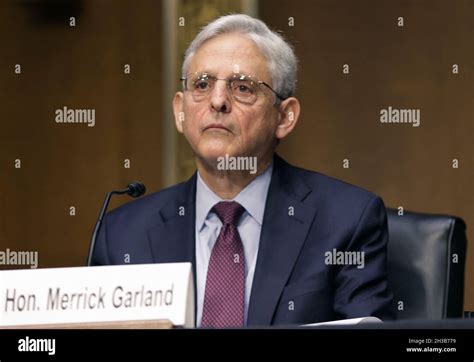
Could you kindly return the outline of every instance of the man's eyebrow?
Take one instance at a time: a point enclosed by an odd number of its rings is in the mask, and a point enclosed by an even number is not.
[[[227,77],[230,77],[234,75],[243,75],[250,76],[254,77],[253,73],[243,71],[240,69],[239,68],[239,72],[232,71],[228,73]],[[214,76],[216,76],[217,73],[209,70],[200,70],[195,72],[191,72],[188,74],[206,74]]]
[[[198,71],[189,73],[192,74],[206,74],[212,75],[216,74],[211,71],[207,70],[200,70]]]

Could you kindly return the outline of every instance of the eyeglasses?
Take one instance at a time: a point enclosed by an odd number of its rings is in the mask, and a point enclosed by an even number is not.
[[[228,89],[233,98],[242,103],[249,104],[254,104],[258,98],[259,93],[262,85],[266,87],[274,93],[279,100],[283,100],[286,99],[276,92],[270,85],[251,76],[242,74],[234,74],[228,78],[221,79],[207,73],[196,73],[186,76],[179,79],[183,82],[183,87],[185,91],[191,92],[194,101],[199,102],[207,98],[207,97],[214,88],[217,81],[222,80],[226,81]]]

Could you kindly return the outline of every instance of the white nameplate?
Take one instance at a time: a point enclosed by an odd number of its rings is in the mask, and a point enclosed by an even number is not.
[[[56,268],[0,271],[0,326],[19,326],[24,325],[93,322],[133,321],[166,319],[176,326],[194,327],[194,289],[191,263],[173,263],[171,264],[152,264],[86,267]]]
[[[316,323],[303,325],[303,327],[325,326],[332,326],[357,325],[361,324],[378,323],[383,323],[383,321],[376,317],[370,316],[366,316],[368,317],[355,318],[340,320]]]

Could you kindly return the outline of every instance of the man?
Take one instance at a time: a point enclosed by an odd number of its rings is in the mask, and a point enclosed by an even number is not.
[[[392,296],[387,287],[386,265],[387,223],[383,201],[369,192],[321,174],[293,167],[275,154],[277,144],[292,132],[299,118],[300,104],[294,96],[296,80],[297,60],[290,46],[262,22],[245,15],[228,15],[220,18],[209,24],[198,34],[186,52],[182,73],[183,89],[175,94],[173,105],[177,130],[185,136],[194,152],[197,171],[190,180],[125,205],[108,214],[98,239],[93,261],[95,265],[123,263],[126,254],[133,263],[193,262],[196,281],[196,325],[204,327],[239,327],[249,325],[304,324],[332,320],[368,316],[390,319],[393,314],[390,308]]]

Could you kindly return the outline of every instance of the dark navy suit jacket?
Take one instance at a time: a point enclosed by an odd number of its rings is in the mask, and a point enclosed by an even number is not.
[[[387,246],[387,224],[385,207],[382,200],[370,192],[324,175],[291,166],[279,157],[275,155],[273,173],[267,197],[255,272],[249,305],[247,325],[264,326],[280,324],[303,324],[365,316],[374,316],[384,319],[393,319],[392,295],[387,286],[386,254]],[[114,210],[107,215],[98,238],[93,258],[93,265],[125,264],[125,256],[129,255],[131,263],[156,263],[191,262],[195,267],[195,213],[196,173],[190,180],[129,203]],[[329,264],[325,253],[336,251],[364,251],[364,269],[353,264],[349,265]]]

